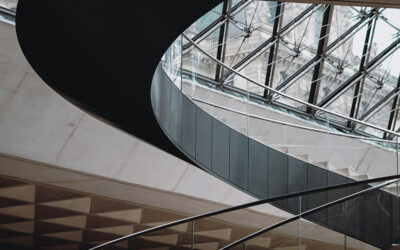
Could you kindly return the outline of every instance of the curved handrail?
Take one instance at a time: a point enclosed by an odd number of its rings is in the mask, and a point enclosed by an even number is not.
[[[384,142],[396,144],[396,142],[391,140],[387,140],[378,138],[373,138],[362,136],[353,135],[341,133],[336,132],[327,130],[314,128],[300,125],[286,122],[268,118],[244,112],[229,108],[213,103],[197,98],[194,97],[193,100],[219,108],[242,115],[247,115],[250,117],[282,125],[286,125],[286,126],[298,128],[306,130],[334,135],[350,138],[364,140],[380,142]]]
[[[383,183],[366,189],[347,196],[336,200],[306,211],[302,212],[295,216],[277,223],[273,225],[260,230],[240,239],[229,244],[221,248],[220,250],[224,250],[228,249],[253,238],[257,236],[267,232],[284,225],[306,216],[323,209],[330,207],[339,203],[356,197],[374,190],[379,189],[394,183],[400,181],[400,179],[393,179],[395,180],[390,180]]]
[[[91,248],[89,250],[94,250],[103,248],[117,243],[122,241],[129,240],[136,237],[159,230],[185,223],[200,219],[238,210],[259,205],[261,205],[288,198],[292,198],[300,196],[343,188],[378,182],[386,181],[400,178],[400,175],[394,175],[355,182],[334,185],[326,187],[313,189],[274,197],[251,202],[240,205],[222,209],[182,219],[175,221],[151,228],[142,231],[127,235]]]
[[[14,17],[16,16],[16,12],[14,11],[0,6],[0,13],[3,14],[4,14]]]
[[[209,58],[221,66],[250,82],[257,86],[270,91],[276,94],[294,101],[304,105],[318,111],[333,115],[337,117],[363,125],[398,137],[400,134],[393,131],[376,126],[367,122],[361,121],[344,115],[338,114],[334,112],[310,103],[304,101],[291,96],[280,91],[260,83],[243,74],[215,58],[207,52],[196,43],[192,40],[184,33],[181,35],[192,44],[192,45]],[[400,46],[400,37],[396,41],[399,43],[395,46]]]

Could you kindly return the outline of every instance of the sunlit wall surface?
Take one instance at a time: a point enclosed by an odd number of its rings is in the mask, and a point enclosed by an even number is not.
[[[393,9],[324,5],[316,5],[297,3],[282,3],[263,1],[243,1],[233,0],[222,3],[198,20],[184,33],[199,45],[212,56],[243,74],[255,80],[303,101],[311,103],[339,114],[353,118],[395,131],[399,131],[400,123],[398,114],[399,104],[398,97],[399,93],[400,55],[400,38],[399,34],[400,22],[400,10]],[[266,103],[271,103],[320,119],[322,114],[298,102],[269,93],[264,88],[254,85],[230,72],[225,71],[209,58],[200,55],[197,59],[200,66],[195,68],[196,72],[208,78],[211,84],[247,91],[264,99]],[[332,122],[352,131],[366,132],[374,136],[387,137],[385,133],[362,126],[338,117],[332,117]],[[182,64],[184,69],[193,61],[193,49],[183,40]]]

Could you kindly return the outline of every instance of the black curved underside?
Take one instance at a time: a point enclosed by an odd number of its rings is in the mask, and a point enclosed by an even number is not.
[[[24,54],[33,68],[47,84],[77,106],[99,117],[107,122],[184,160],[188,160],[166,137],[156,121],[151,107],[150,96],[151,82],[156,68],[163,54],[173,41],[192,23],[218,4],[222,0],[177,0],[161,1],[137,0],[133,1],[113,0],[87,0],[83,1],[73,0],[20,0],[16,20],[17,35]]]

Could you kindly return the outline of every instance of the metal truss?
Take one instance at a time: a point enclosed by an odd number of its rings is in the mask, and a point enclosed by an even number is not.
[[[333,41],[328,41],[330,35],[334,5],[323,5],[313,4],[308,6],[284,25],[283,20],[287,14],[284,2],[277,2],[274,9],[272,30],[267,31],[270,36],[249,52],[247,51],[231,68],[237,71],[244,69],[265,52],[269,50],[268,56],[265,62],[265,86],[272,87],[277,90],[283,92],[308,72],[312,72],[312,78],[310,78],[310,86],[308,94],[308,103],[324,108],[332,104],[349,89],[354,86],[354,90],[349,117],[361,121],[369,119],[388,103],[392,102],[392,108],[387,126],[388,130],[394,131],[400,106],[400,77],[396,88],[395,88],[359,117],[360,105],[365,82],[368,75],[400,47],[400,35],[388,46],[377,55],[371,58],[376,24],[378,19],[385,21],[394,28],[396,28],[381,15],[382,11],[376,8],[357,10],[356,21]],[[317,50],[308,48],[315,56],[303,63],[293,74],[289,75],[281,82],[277,83],[273,82],[276,66],[276,62],[282,59],[278,53],[278,49],[287,35],[308,18],[321,9],[323,10],[319,29]],[[359,64],[354,74],[349,77],[320,101],[317,104],[321,82],[327,67],[326,63],[332,64],[332,54],[344,44],[355,37],[361,29],[367,28]],[[236,15],[256,0],[243,0],[232,6],[232,0],[224,0],[221,16],[193,37],[192,40],[199,43],[213,33],[218,30],[216,59],[221,62],[225,61],[226,48],[229,41],[228,35],[230,26],[235,26],[245,32],[245,28],[238,27]],[[215,76],[213,80],[221,88],[235,88],[229,85],[234,74],[230,71],[225,70],[218,64],[215,70]],[[280,102],[279,98],[274,99],[271,91],[264,89],[262,94],[249,93],[255,98],[274,105],[287,105]],[[318,112],[309,107],[303,110],[293,107],[287,109],[318,119]],[[358,127],[350,120],[342,125],[341,129],[352,131]],[[185,44],[182,49],[190,48],[191,44]],[[386,132],[384,138],[390,137]]]

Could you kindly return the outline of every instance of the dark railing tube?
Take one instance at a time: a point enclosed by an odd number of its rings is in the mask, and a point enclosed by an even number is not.
[[[282,2],[277,2],[275,14],[274,18],[275,17],[273,29],[272,36],[276,41],[271,47],[270,49],[268,61],[267,68],[265,83],[266,86],[271,86],[273,78],[273,72],[272,72],[275,68],[273,64],[274,58],[278,58],[277,57],[279,42],[279,29],[281,29],[281,22],[284,5]],[[264,90],[264,98],[267,98],[268,94],[268,90]]]
[[[365,67],[368,63],[369,54],[368,52],[370,51],[371,47],[372,40],[371,35],[373,28],[373,24],[375,27],[376,23],[376,18],[374,23],[374,20],[370,20],[368,26],[363,49],[359,69],[359,71],[364,71]],[[350,115],[351,118],[357,118],[360,104],[362,97],[360,94],[363,90],[366,75],[364,75],[362,79],[358,81],[357,82],[355,88]],[[348,121],[347,127],[352,127],[352,122]]]
[[[338,189],[356,186],[364,184],[375,183],[396,179],[400,179],[400,175],[394,175],[355,182],[346,183],[342,184],[334,185],[326,187],[303,191],[290,194],[273,197],[252,202],[211,212],[195,216],[190,217],[172,222],[128,235],[119,238],[91,248],[91,250],[99,249],[110,246],[119,242],[132,239],[132,238],[136,237],[159,230],[185,223],[200,219],[238,210],[255,206],[264,204],[269,203],[280,200],[290,198],[322,192]]]
[[[258,231],[243,238],[233,242],[231,244],[219,249],[221,250],[225,250],[238,245],[257,236],[289,223],[316,212],[321,210],[351,199],[359,196],[366,193],[376,190],[397,182],[400,181],[400,179],[396,179],[392,180],[386,182],[366,189],[358,192],[336,200],[306,211],[288,219],[282,221],[273,225]]]
[[[400,96],[396,95],[393,100],[392,109],[391,107],[390,115],[387,128],[390,130],[394,131],[395,129],[398,113],[399,106],[398,105],[398,101],[399,97]],[[400,90],[400,75],[399,75],[396,89],[399,90]],[[388,136],[387,132],[386,134],[385,132],[383,137],[385,140]]]
[[[317,51],[317,57],[319,61],[314,68],[311,86],[309,96],[308,102],[311,104],[315,104],[318,97],[320,79],[321,77],[324,65],[324,58],[326,53],[326,49],[329,37],[330,28],[330,24],[332,19],[333,5],[328,5],[325,9],[324,13],[320,32],[320,36]],[[314,115],[315,111],[311,107],[307,107],[306,113]]]

